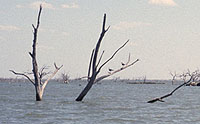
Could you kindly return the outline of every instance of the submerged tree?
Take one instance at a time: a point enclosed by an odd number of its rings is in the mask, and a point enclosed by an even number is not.
[[[34,76],[34,80],[31,79],[27,74],[23,73],[18,73],[12,70],[9,70],[12,72],[17,75],[20,75],[25,77],[34,85],[36,93],[36,101],[41,101],[43,96],[44,90],[50,79],[54,77],[54,76],[62,66],[59,67],[58,68],[54,62],[55,70],[43,83],[42,79],[44,76],[48,74],[49,73],[47,73],[43,71],[47,68],[45,67],[43,67],[39,72],[38,67],[38,66],[36,58],[36,52],[37,36],[38,30],[40,22],[40,19],[42,8],[41,4],[40,6],[39,13],[38,15],[36,28],[32,23],[33,31],[33,36],[34,34],[32,48],[32,54],[30,51],[29,54],[31,56],[32,60],[32,64],[33,68],[32,69],[32,73]]]
[[[61,78],[62,82],[67,84],[68,82],[69,84],[70,77],[68,73],[64,72],[62,73],[61,74]]]
[[[193,72],[190,72],[189,68],[186,73],[184,71],[183,73],[179,75],[175,73],[176,74],[171,74],[173,78],[172,80],[174,84],[175,77],[176,78],[180,78],[183,82],[183,83],[174,89],[174,90],[167,94],[160,97],[155,98],[151,100],[147,101],[147,103],[153,103],[158,101],[163,102],[165,102],[162,100],[168,97],[173,95],[173,93],[182,87],[186,85],[187,87],[187,85],[189,86],[192,84],[190,83],[195,83],[197,87],[199,84],[196,82],[199,82],[200,72],[198,69]]]
[[[130,54],[129,57],[128,62],[124,64],[125,63],[122,63],[122,67],[116,70],[109,69],[110,72],[108,74],[101,76],[100,77],[96,79],[97,76],[101,70],[103,66],[105,66],[109,61],[113,59],[116,54],[129,42],[129,40],[127,41],[113,53],[114,54],[101,65],[99,65],[103,56],[104,52],[104,50],[102,53],[98,61],[97,60],[98,54],[100,47],[101,43],[106,32],[109,30],[110,26],[109,27],[105,29],[106,18],[106,14],[104,14],[103,22],[102,31],[99,38],[97,43],[95,49],[92,50],[92,53],[90,59],[88,73],[87,80],[88,78],[88,84],[86,86],[77,98],[76,101],[82,101],[83,99],[86,95],[93,85],[93,84],[110,76],[127,68],[133,65],[140,60],[138,59],[134,61],[135,62],[130,63]],[[91,73],[92,71],[92,75]]]

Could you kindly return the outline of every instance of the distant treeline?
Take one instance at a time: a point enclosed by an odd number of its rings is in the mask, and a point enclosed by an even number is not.
[[[30,81],[24,78],[0,78],[0,83],[26,83]],[[53,80],[49,80],[52,82],[63,82],[63,79],[51,79]]]
[[[170,84],[171,82],[171,80],[144,80],[146,81],[139,79],[121,79],[118,78],[114,79],[106,79],[105,82],[109,81],[114,82],[124,82],[130,84]],[[30,82],[27,79],[23,78],[0,78],[0,83],[25,83]],[[54,78],[56,79],[51,79],[50,82],[67,83],[61,78]],[[77,78],[75,79],[70,79],[68,83],[72,82],[76,80],[82,80],[83,82],[83,80],[87,81],[84,79]],[[102,83],[104,82],[103,80]]]

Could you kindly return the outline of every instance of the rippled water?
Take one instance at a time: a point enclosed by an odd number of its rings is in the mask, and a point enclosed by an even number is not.
[[[47,124],[173,124],[189,124],[200,123],[200,87],[184,87],[177,92],[172,96],[166,99],[166,102],[162,103],[158,102],[153,104],[145,103],[149,100],[155,97],[166,94],[176,87],[178,85],[164,84],[150,84],[152,85],[144,84],[128,84],[124,82],[117,82],[105,81],[100,84],[96,84],[91,90],[84,100],[84,102],[78,102],[74,101],[84,87],[83,82],[74,82],[70,84],[52,83],[51,81],[46,87],[43,101],[39,102],[35,102],[35,93],[34,88],[31,83],[0,83],[0,123],[10,124],[14,123],[21,124],[29,123],[36,124],[40,123]]]

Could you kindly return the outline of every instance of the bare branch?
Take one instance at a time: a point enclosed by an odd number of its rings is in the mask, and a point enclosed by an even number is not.
[[[100,66],[100,68],[99,68],[97,73],[99,73],[102,67],[108,63],[112,58],[113,60],[113,58],[117,53],[117,52],[125,46],[129,41],[128,39],[121,47],[117,49],[109,59]]]
[[[105,31],[106,33],[110,28],[110,27],[109,25]]]
[[[105,28],[106,18],[106,14],[104,14],[103,24],[102,28],[102,32],[104,32],[104,33],[108,31],[110,27],[110,25],[106,30]]]
[[[87,77],[89,81],[90,75],[91,67],[93,60],[94,52],[95,50],[93,48],[92,53],[90,59],[88,71],[88,77]]]
[[[33,57],[33,55],[30,51],[29,54],[31,57],[32,59]]]
[[[100,77],[95,80],[95,83],[102,80],[103,79],[104,79],[112,75],[114,75],[114,74],[119,72],[133,65],[140,60],[138,59],[136,60],[130,64],[124,66],[114,71],[109,73],[109,74],[104,75]]]
[[[127,66],[130,61],[130,52],[129,54],[128,60],[126,64]]]
[[[24,74],[30,75],[34,74],[31,72],[24,72]]]
[[[172,95],[173,95],[174,92],[183,86],[187,84],[192,80],[193,76],[191,76],[189,80],[186,82],[185,82],[177,87],[171,92],[170,93],[158,98],[155,98],[147,102],[148,103],[153,103],[158,101],[165,102],[161,99],[163,99]]]
[[[35,30],[36,29],[34,25],[32,24],[33,29]]]
[[[102,29],[102,31],[99,38],[95,48],[95,51],[93,59],[92,69],[93,73],[96,73],[96,63],[99,50],[101,43],[106,32],[108,31],[109,27],[105,30],[106,16],[106,14],[104,14],[103,24]]]
[[[40,5],[39,14],[38,14],[37,27],[36,27],[38,30],[40,22],[40,17],[42,9],[42,5]]]
[[[40,82],[41,84],[42,82],[42,78],[51,73],[49,72],[43,72],[47,69],[49,68],[47,66],[43,66],[40,70],[38,74],[39,74]]]
[[[59,67],[58,68],[55,62],[54,65],[57,70],[58,70],[64,66],[62,65]]]
[[[43,83],[42,88],[43,90],[45,88],[50,79],[52,79],[59,70],[62,66],[63,68],[63,65],[62,65],[59,67],[56,66],[56,63],[54,63],[55,69],[57,69],[53,72],[51,76],[49,76],[49,78]]]
[[[103,51],[97,64],[96,67],[97,68],[100,63],[104,53],[104,51]]]
[[[88,79],[88,76],[84,76],[82,77],[76,78],[73,80],[77,80]]]
[[[28,75],[22,73],[18,73],[12,70],[8,70],[10,71],[16,75],[20,75],[25,77],[34,85],[35,85],[34,81],[33,81],[28,77],[30,76],[26,76]]]

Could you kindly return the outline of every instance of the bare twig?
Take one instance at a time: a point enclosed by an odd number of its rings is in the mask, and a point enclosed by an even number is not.
[[[113,58],[117,53],[117,52],[125,46],[129,41],[128,39],[121,47],[116,50],[110,58],[101,65],[97,72],[98,74],[100,72],[101,68],[107,64],[112,58],[113,60]]]
[[[49,72],[43,72],[47,69],[49,68],[46,66],[44,66],[40,69],[39,74],[40,82],[41,82],[43,77],[49,74],[51,73]]]

